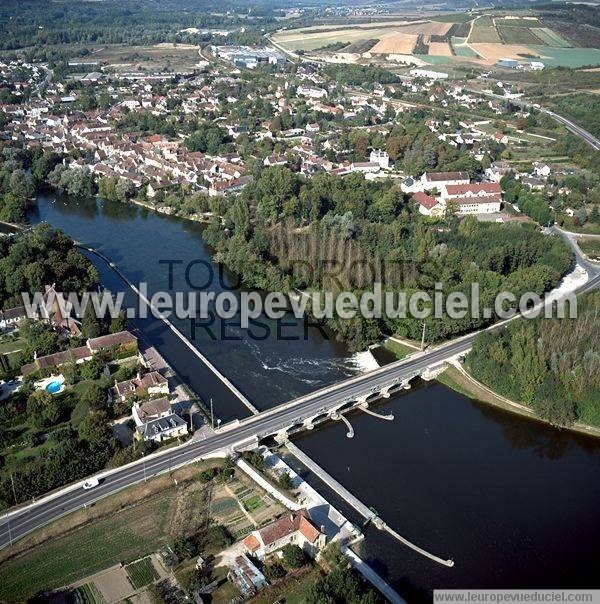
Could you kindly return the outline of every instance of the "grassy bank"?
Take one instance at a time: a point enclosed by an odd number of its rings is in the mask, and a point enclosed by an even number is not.
[[[383,347],[395,354],[398,359],[402,359],[418,351],[417,350],[405,344],[399,342],[395,340],[387,339],[383,342]]]
[[[497,394],[478,382],[473,378],[466,376],[454,366],[449,365],[445,371],[437,377],[437,381],[457,392],[472,399],[495,406],[519,415],[532,419],[550,426],[548,422],[536,416],[533,410],[522,404],[505,398]],[[600,437],[600,429],[593,426],[577,423],[570,427],[564,429],[596,437]]]

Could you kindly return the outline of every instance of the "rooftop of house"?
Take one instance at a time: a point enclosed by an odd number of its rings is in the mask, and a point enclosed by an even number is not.
[[[186,426],[186,422],[182,418],[175,414],[171,414],[171,415],[153,420],[150,421],[142,425],[137,428],[138,432],[143,435],[144,438],[153,438],[159,435],[159,434],[168,433],[172,431]]]
[[[249,551],[254,551],[260,548],[261,544],[267,546],[287,536],[299,531],[309,542],[314,543],[322,532],[313,523],[306,509],[302,509],[297,512],[288,514],[253,533],[244,539],[244,544]]]
[[[442,172],[434,173],[426,172],[425,175],[426,179],[431,182],[436,182],[456,180],[470,180],[468,173],[463,171],[456,171],[454,172]]]
[[[116,383],[111,389],[111,394],[121,396],[134,392],[167,383],[167,379],[155,370],[142,376],[138,372],[138,375],[131,379]]]
[[[171,412],[171,405],[168,399],[164,397],[149,400],[137,405],[136,404],[138,417],[142,423],[147,422],[164,414],[167,414]]]
[[[90,339],[88,342],[89,349],[92,351],[98,351],[102,349],[125,344],[132,344],[137,342],[137,338],[128,331],[122,331],[117,333],[111,334]]]

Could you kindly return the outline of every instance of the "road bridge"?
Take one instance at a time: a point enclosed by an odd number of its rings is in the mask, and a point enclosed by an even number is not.
[[[146,458],[98,475],[102,482],[94,489],[83,491],[79,482],[30,504],[13,509],[0,520],[0,547],[4,547],[13,541],[58,518],[130,486],[206,457],[227,454],[245,443],[252,443],[271,435],[288,434],[293,426],[300,427],[312,418],[335,411],[341,412],[343,407],[352,408],[371,396],[384,395],[405,384],[428,368],[465,353],[470,349],[477,334],[470,334],[454,341],[411,356],[371,372],[363,374],[293,400],[287,403],[241,420],[237,420],[223,426],[212,435],[201,441],[189,441],[182,445],[151,455]],[[600,274],[596,274],[576,291],[579,295],[593,290],[600,284]],[[506,322],[492,328],[500,329]]]

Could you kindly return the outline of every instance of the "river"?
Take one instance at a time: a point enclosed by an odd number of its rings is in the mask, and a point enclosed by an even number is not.
[[[416,381],[414,389],[391,398],[381,409],[394,412],[395,420],[389,423],[361,413],[350,415],[357,436],[347,440],[345,427],[334,423],[294,438],[298,445],[401,534],[443,558],[453,557],[456,566],[447,569],[423,558],[369,526],[360,554],[409,601],[429,601],[433,587],[600,587],[598,544],[600,540],[600,442],[587,437],[556,431],[538,423],[470,400],[435,382],[427,384]],[[361,356],[350,355],[345,348],[312,327],[304,338],[304,327],[296,323],[285,328],[286,341],[277,338],[275,330],[262,340],[253,340],[239,328],[228,326],[223,334],[217,322],[214,340],[206,330],[196,330],[194,343],[260,410],[335,381],[365,368]],[[155,214],[137,207],[115,203],[74,200],[53,196],[40,196],[33,221],[45,220],[77,239],[106,253],[133,282],[146,281],[150,292],[169,289],[167,266],[158,260],[211,262],[198,224]],[[148,319],[137,324],[190,385],[204,398],[213,397],[217,413],[225,420],[248,413],[160,321]],[[123,283],[101,262],[92,258],[99,268],[103,284],[113,290],[123,289]],[[323,485],[300,468],[307,478],[356,522],[360,520]],[[177,264],[171,290],[190,290]],[[236,283],[226,272],[222,283],[212,288],[217,292]],[[189,336],[192,332],[189,322],[175,322]]]

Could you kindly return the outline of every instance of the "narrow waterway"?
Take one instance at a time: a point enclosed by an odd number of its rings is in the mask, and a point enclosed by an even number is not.
[[[350,416],[357,436],[347,440],[345,427],[334,423],[297,437],[296,443],[326,470],[380,514],[398,532],[441,557],[453,557],[456,565],[451,570],[428,561],[369,526],[360,554],[409,601],[431,601],[430,590],[436,587],[600,587],[598,544],[600,540],[600,442],[548,427],[470,400],[438,384],[416,384],[412,390],[392,398],[381,408],[396,415],[391,423],[361,413]],[[202,239],[202,226],[116,203],[80,201],[50,196],[41,197],[33,221],[46,220],[80,241],[106,253],[133,282],[147,281],[149,291],[190,291],[182,267],[199,259],[219,274]],[[294,341],[278,338],[274,324],[271,333],[259,341],[235,326],[215,323],[212,337],[207,329],[193,331],[189,322],[173,320],[199,348],[260,410],[333,382],[360,370],[361,360],[313,327],[304,338],[304,327],[287,319],[281,335],[300,337]],[[211,396],[223,421],[248,413],[161,321],[149,319],[135,323],[189,384],[206,400]],[[223,283],[202,284],[202,265],[189,273],[195,284],[218,292],[237,284],[231,275],[223,274]],[[116,292],[127,288],[104,263],[93,257],[105,286]],[[356,522],[360,519],[310,474],[306,477]],[[159,260],[179,260],[169,285],[168,267]]]

